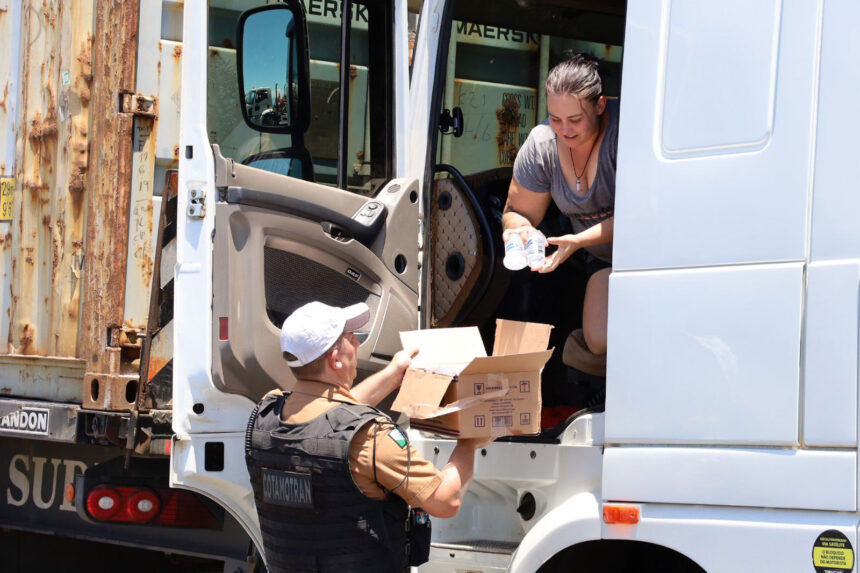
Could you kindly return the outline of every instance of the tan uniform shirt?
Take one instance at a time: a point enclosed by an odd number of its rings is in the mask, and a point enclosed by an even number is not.
[[[387,495],[377,483],[382,485],[385,489],[400,496],[411,506],[418,507],[437,489],[442,480],[441,472],[430,462],[420,456],[412,446],[406,444],[392,422],[384,417],[379,417],[376,423],[368,423],[356,433],[350,445],[349,464],[353,479],[363,493],[373,499],[385,499]],[[285,423],[304,423],[343,403],[355,404],[359,403],[347,390],[337,386],[317,381],[299,380],[294,387],[290,396],[286,401],[281,416]],[[376,476],[374,480],[374,442],[376,449],[375,456]]]

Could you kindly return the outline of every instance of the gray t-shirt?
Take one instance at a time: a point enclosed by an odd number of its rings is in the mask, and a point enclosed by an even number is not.
[[[607,100],[606,111],[609,115],[609,121],[598,154],[598,163],[595,177],[585,196],[577,196],[565,181],[559,159],[555,133],[546,121],[533,128],[517,155],[513,170],[514,177],[523,187],[536,192],[551,192],[553,200],[561,212],[569,217],[575,234],[613,216],[614,212],[619,106],[619,100]],[[606,262],[612,262],[612,243],[585,248],[590,254]]]

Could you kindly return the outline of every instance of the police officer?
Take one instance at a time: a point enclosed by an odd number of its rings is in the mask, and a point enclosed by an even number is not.
[[[441,471],[419,455],[390,417],[371,407],[399,386],[417,350],[399,351],[385,368],[353,388],[357,370],[359,341],[354,332],[369,320],[369,308],[363,302],[343,309],[312,301],[297,310],[285,320],[281,332],[281,349],[297,381],[292,392],[273,391],[265,396],[250,419],[246,443],[246,458],[255,496],[269,571],[400,572],[425,560],[429,545],[429,525],[420,527],[422,513],[410,512],[410,505],[438,518],[455,516],[473,471],[475,449],[487,441],[459,440],[447,464]]]

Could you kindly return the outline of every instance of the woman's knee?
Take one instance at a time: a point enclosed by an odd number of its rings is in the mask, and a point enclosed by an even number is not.
[[[590,351],[595,354],[606,354],[607,342],[608,290],[608,280],[611,269],[604,269],[592,275],[587,286],[583,311],[583,334],[587,345]]]
[[[591,324],[585,324],[583,330],[583,335],[589,350],[594,354],[605,354],[607,349],[607,337],[605,323],[603,326]]]

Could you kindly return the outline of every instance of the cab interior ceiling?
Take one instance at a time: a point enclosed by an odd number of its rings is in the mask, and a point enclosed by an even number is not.
[[[617,45],[623,45],[626,8],[627,0],[494,0],[492,10],[488,10],[484,2],[454,2],[454,20],[491,25],[506,28],[514,27],[523,31],[563,37],[572,37],[581,40]]]

